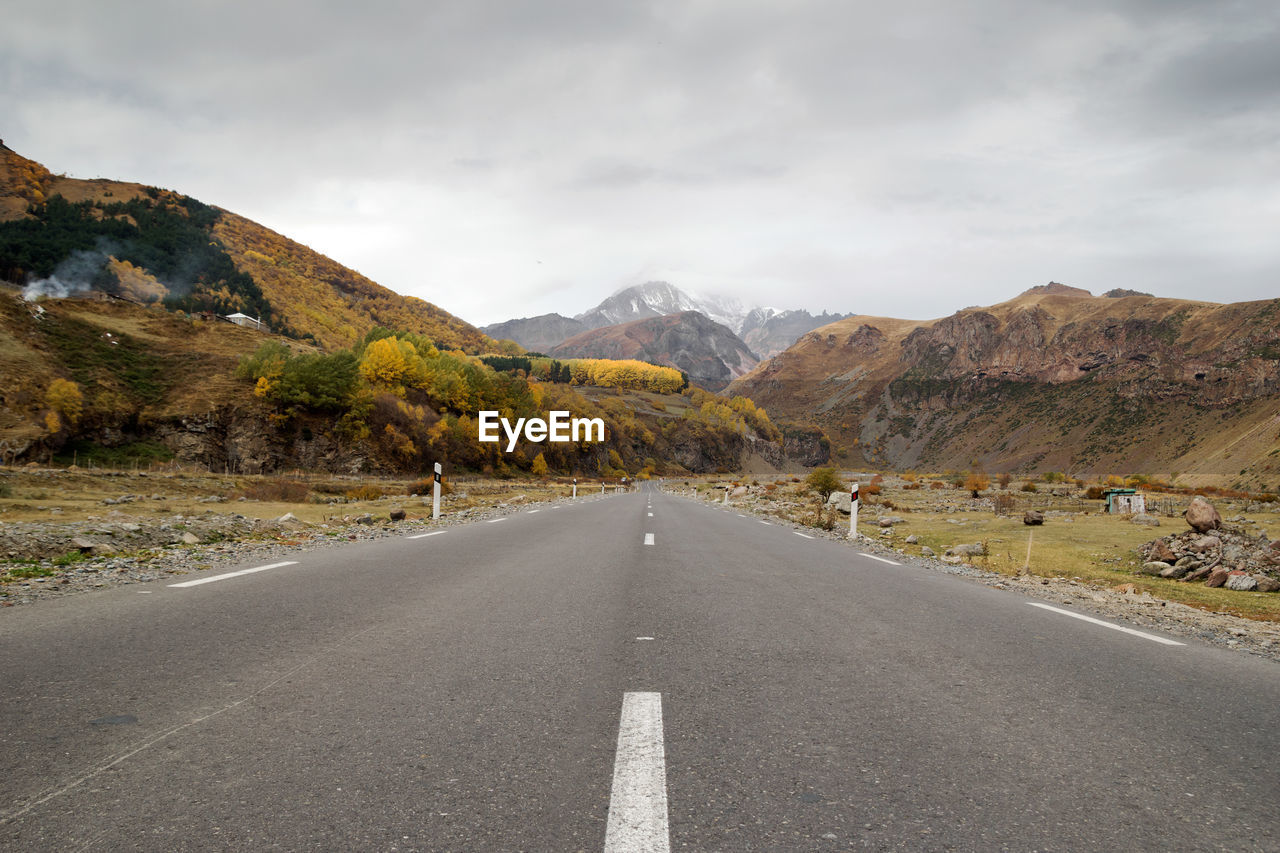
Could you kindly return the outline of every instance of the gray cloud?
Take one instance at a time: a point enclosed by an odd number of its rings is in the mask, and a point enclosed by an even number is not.
[[[1257,3],[1082,0],[1078,2],[765,2],[542,2],[322,3],[132,2],[127,7],[83,1],[33,5],[0,31],[0,110],[7,144],[58,171],[143,181],[176,188],[257,219],[403,292],[422,296],[475,322],[586,308],[618,287],[651,277],[781,306],[935,317],[969,304],[999,300],[1052,278],[1095,290],[1126,285],[1167,295],[1233,300],[1273,296],[1280,255],[1274,240],[1274,179],[1280,130],[1280,12]]]

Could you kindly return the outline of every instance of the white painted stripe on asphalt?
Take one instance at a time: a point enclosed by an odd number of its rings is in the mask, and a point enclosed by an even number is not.
[[[902,564],[892,560],[875,555],[863,552],[859,552],[862,556],[888,564],[898,566]]]
[[[533,514],[539,512],[539,510],[537,509],[532,509],[527,511],[527,514]]]
[[[488,523],[496,523],[501,522],[506,520],[506,518],[499,518],[495,519],[491,519],[486,522]]]
[[[1182,646],[1186,644],[1184,643],[1164,638],[1133,629],[1100,620],[1083,614],[1073,612],[1038,602],[1026,602],[1030,605],[1094,624],[1150,640],[1161,644],[1175,646]]]
[[[665,771],[664,739],[662,721],[661,694],[656,692],[630,692],[624,693],[604,849],[605,853],[669,853],[670,847]]]
[[[252,568],[241,570],[185,582],[167,585],[171,587],[180,588],[192,587],[230,578],[251,574],[285,566],[297,564],[297,561],[285,561]]]
[[[643,544],[647,545],[651,545],[655,544],[654,539],[654,533],[646,533]]]
[[[406,537],[411,540],[414,540],[436,535],[440,535],[448,531],[440,531],[435,531],[427,533],[420,534]]]
[[[760,520],[760,523],[771,526],[771,523],[763,520]]]
[[[807,539],[812,539],[815,537],[796,531],[791,531],[796,535],[800,536]]]
[[[741,518],[747,518],[747,516],[739,513],[739,514],[736,515]]]
[[[653,517],[653,513],[652,512],[648,512],[647,515],[649,517]]]

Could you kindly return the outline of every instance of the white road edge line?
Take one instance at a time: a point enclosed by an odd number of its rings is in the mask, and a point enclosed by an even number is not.
[[[807,539],[812,539],[815,537],[796,531],[792,531],[795,535],[800,536]]]
[[[604,848],[605,853],[670,853],[661,699],[661,694],[656,692],[630,692],[624,693]]]
[[[285,561],[252,568],[245,569],[185,582],[167,585],[172,588],[183,588],[192,587],[230,578],[251,574],[289,565],[295,565],[299,561]]]
[[[1184,646],[1184,643],[1164,638],[1133,629],[1111,623],[1088,616],[1037,602],[1026,602],[1030,605],[1094,624],[1136,636],[1162,644],[1173,646]]]
[[[499,518],[495,519],[491,519],[486,522],[488,523],[496,523],[501,522],[506,520],[506,518]]]
[[[643,544],[646,545],[651,545],[655,544],[654,539],[654,533],[646,533]]]
[[[536,509],[532,509],[527,511],[527,514],[533,514],[538,512],[541,510]]]
[[[771,523],[763,520],[760,520],[760,523],[767,525],[771,525]]]
[[[407,539],[414,540],[436,535],[440,535],[448,531],[441,530],[406,537]]]
[[[863,552],[859,552],[862,556],[888,564],[898,566],[902,565],[902,564],[892,560],[875,555]]]

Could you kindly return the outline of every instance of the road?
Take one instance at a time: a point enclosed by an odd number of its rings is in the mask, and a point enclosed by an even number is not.
[[[0,849],[25,850],[663,850],[1279,850],[1280,667],[1269,661],[1192,642],[1174,646],[1038,607],[1022,596],[923,568],[874,560],[848,544],[803,537],[789,527],[659,492],[643,492],[573,502],[412,538],[385,539],[296,555],[289,564],[185,587],[177,580],[119,587],[0,611]]]

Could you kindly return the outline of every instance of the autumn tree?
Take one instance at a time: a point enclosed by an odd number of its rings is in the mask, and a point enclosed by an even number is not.
[[[532,462],[530,472],[537,477],[545,477],[548,472],[548,465],[543,454],[539,452]]]
[[[84,404],[83,396],[77,384],[69,380],[59,378],[53,380],[46,391],[45,398],[46,405],[56,413],[59,419],[69,427],[74,426],[79,420],[83,412]],[[52,427],[50,431],[58,431]]]
[[[981,466],[974,466],[968,473],[964,482],[964,488],[970,491],[973,498],[978,498],[980,492],[990,487],[990,480],[988,476]]]

